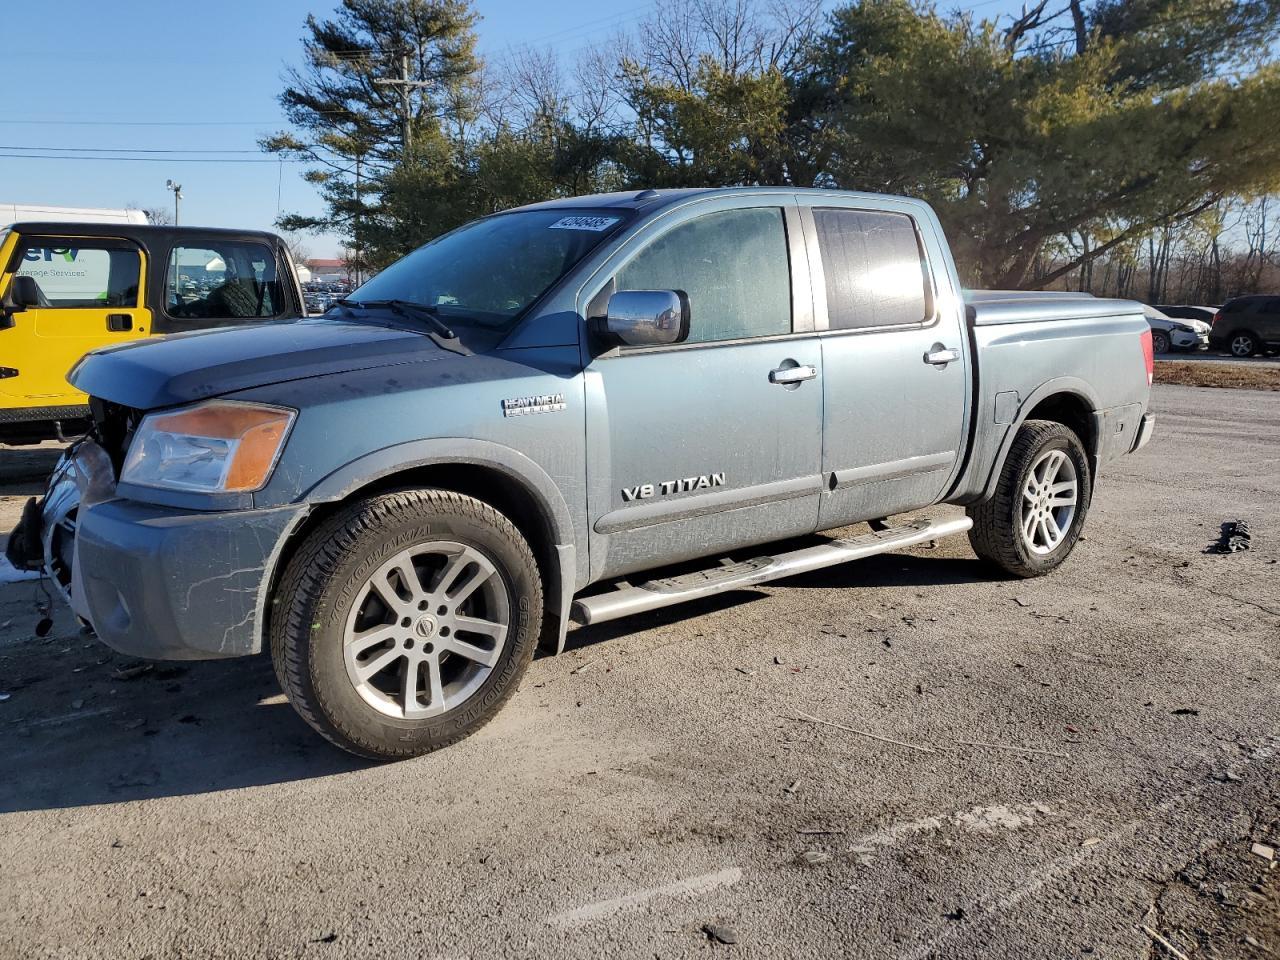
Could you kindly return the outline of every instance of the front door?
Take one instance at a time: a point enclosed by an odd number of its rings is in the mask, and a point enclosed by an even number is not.
[[[806,269],[802,296],[793,296],[791,264],[802,247],[795,207],[779,198],[773,206],[720,202],[706,212],[676,214],[641,240],[612,276],[617,290],[681,290],[688,296],[692,315],[688,342],[670,347],[624,347],[595,356],[587,365],[588,433],[588,489],[593,577],[610,576],[812,531],[816,528],[820,484],[822,386],[820,348],[812,331]]]
[[[908,210],[832,206],[803,211],[818,253],[813,264],[817,322],[821,335],[824,376],[824,432],[823,471],[826,478],[820,526],[825,529],[929,506],[943,495],[957,471],[964,447],[969,399],[969,357],[960,303],[935,291],[952,289],[950,277],[933,275],[944,261],[934,224],[919,223]]]
[[[11,313],[10,325],[0,331],[0,352],[7,375],[0,377],[0,406],[7,409],[73,406],[86,403],[85,396],[66,382],[69,371],[89,350],[149,335],[151,313],[140,304],[144,265],[141,249],[127,241],[69,236],[29,236],[19,238],[8,260],[3,281],[5,303],[12,303],[17,278],[28,278],[20,285],[34,295],[35,302]]]

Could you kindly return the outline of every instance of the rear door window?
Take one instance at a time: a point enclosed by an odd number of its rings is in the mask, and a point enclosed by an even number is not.
[[[41,304],[55,309],[84,309],[137,306],[141,261],[139,251],[120,241],[96,241],[79,238],[34,238],[25,243],[20,251],[16,275],[34,278],[42,297]]]
[[[273,318],[281,313],[284,305],[282,286],[277,273],[274,251],[266,244],[244,241],[218,241],[205,244],[175,247],[170,254],[166,282],[166,313],[177,319],[206,320],[256,320]]]
[[[678,225],[650,243],[616,275],[617,290],[681,290],[688,295],[691,313],[689,343],[765,337],[790,333],[792,329],[790,272],[786,232],[781,208],[771,207],[728,210],[706,214]]]
[[[840,208],[821,208],[813,210],[824,273],[829,329],[840,330],[922,324],[932,316],[932,300],[925,259],[912,218],[904,214]]]

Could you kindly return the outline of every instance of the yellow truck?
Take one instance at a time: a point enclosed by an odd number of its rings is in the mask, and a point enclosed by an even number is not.
[[[67,383],[67,373],[88,352],[120,342],[193,330],[294,318],[305,315],[302,294],[286,244],[279,236],[267,232],[114,223],[23,222],[0,229],[0,444],[26,444],[81,435],[89,425],[88,397]]]

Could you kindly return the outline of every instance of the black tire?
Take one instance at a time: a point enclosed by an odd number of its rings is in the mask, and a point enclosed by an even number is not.
[[[1167,333],[1161,330],[1152,330],[1152,345],[1154,354],[1168,354],[1171,350],[1171,342]]]
[[[1088,457],[1080,440],[1072,430],[1059,422],[1028,420],[1020,428],[1004,463],[993,498],[970,506],[967,511],[974,524],[969,533],[970,544],[979,557],[998,566],[1012,575],[1025,578],[1043,576],[1059,566],[1071,553],[1078,539],[1089,508],[1092,486]],[[1074,515],[1060,543],[1050,552],[1044,554],[1034,553],[1024,541],[1020,527],[1023,506],[1023,490],[1032,469],[1047,451],[1062,450],[1074,466],[1077,485]]]
[[[377,495],[346,507],[311,531],[290,561],[275,593],[270,626],[271,651],[277,676],[285,694],[303,719],[336,746],[362,757],[387,760],[409,758],[447,746],[471,734],[492,719],[516,689],[537,645],[542,619],[542,585],[537,564],[527,542],[508,519],[487,504],[467,496],[442,490],[408,490]],[[435,716],[409,719],[389,716],[369,704],[348,675],[343,649],[348,619],[372,573],[402,550],[443,538],[479,551],[496,570],[508,601],[509,621],[505,644],[481,686],[455,708]]]
[[[1257,337],[1252,331],[1244,330],[1236,330],[1228,337],[1227,344],[1228,353],[1236,357],[1243,358],[1255,355],[1259,349],[1259,341]]]

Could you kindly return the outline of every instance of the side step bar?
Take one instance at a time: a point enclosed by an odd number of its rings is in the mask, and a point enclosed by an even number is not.
[[[640,584],[577,599],[572,606],[573,619],[580,624],[595,624],[732,590],[740,589],[965,532],[973,526],[968,516],[940,522],[923,519],[850,538],[838,539],[774,556],[766,556],[726,566],[716,566],[684,575],[653,580]]]

